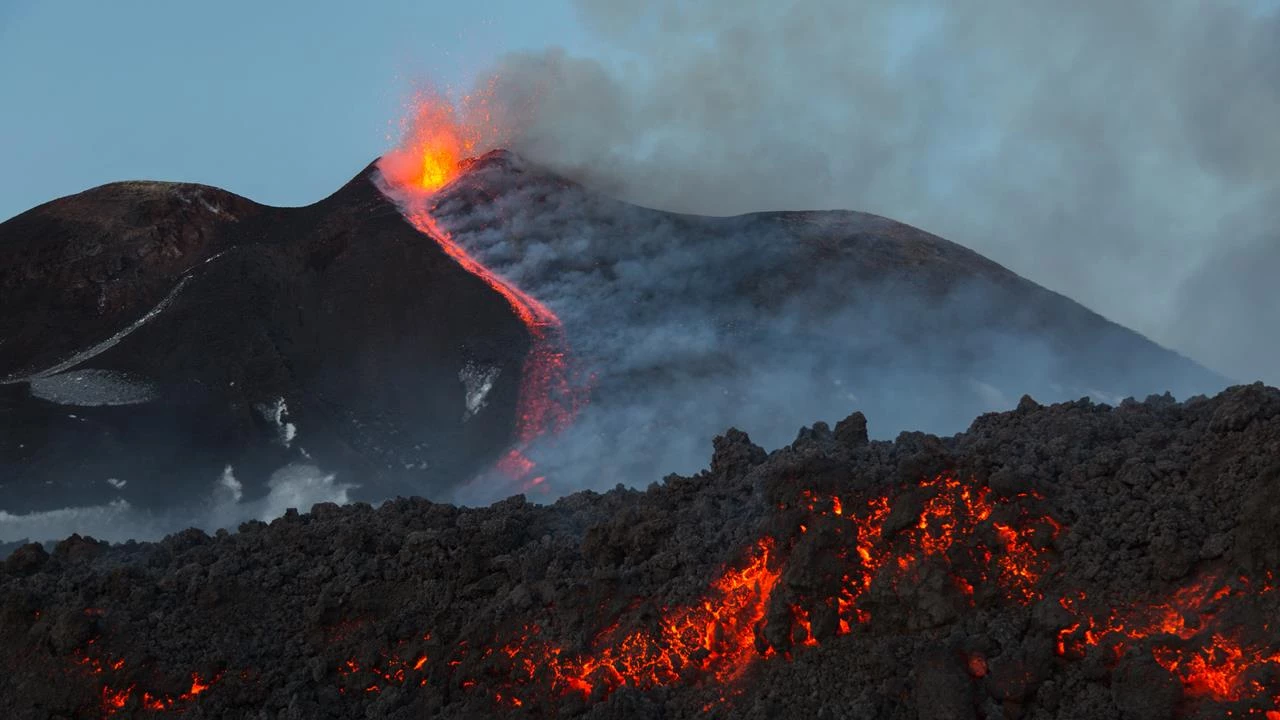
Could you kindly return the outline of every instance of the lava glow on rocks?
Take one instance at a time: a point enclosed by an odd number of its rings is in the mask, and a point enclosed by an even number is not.
[[[1261,582],[1210,575],[1191,583],[1164,600],[1090,612],[1095,603],[1083,593],[1047,597],[1041,587],[1055,565],[1053,545],[1065,528],[1046,513],[1036,511],[1043,502],[1034,492],[1001,498],[983,484],[942,475],[872,493],[834,494],[802,489],[778,507],[775,527],[792,528],[757,540],[713,579],[704,594],[691,601],[662,605],[657,598],[638,598],[582,644],[568,639],[578,632],[512,617],[501,621],[488,642],[443,641],[427,631],[370,655],[351,656],[332,670],[340,694],[349,697],[375,695],[395,686],[402,692],[459,692],[478,695],[496,711],[517,709],[537,715],[554,715],[565,702],[597,703],[623,687],[639,691],[675,686],[702,687],[714,698],[707,708],[729,701],[754,662],[775,658],[787,659],[829,642],[858,642],[855,632],[900,632],[903,618],[949,602],[954,608],[1041,606],[1059,608],[1070,621],[1056,633],[1060,662],[1075,662],[1096,651],[1111,666],[1135,652],[1145,653],[1181,683],[1185,698],[1217,703],[1247,702],[1251,716],[1280,719],[1275,683],[1280,676],[1280,650],[1242,635],[1238,613],[1250,613],[1250,601],[1277,591],[1271,576]],[[192,674],[190,690],[173,696],[139,690],[123,660],[104,654],[94,639],[77,657],[76,666],[97,678],[102,718],[140,711],[181,713],[207,692],[216,693],[219,679]],[[325,642],[338,651],[359,639],[361,622],[343,621]],[[812,581],[824,573],[808,566],[800,586],[787,582],[794,565],[816,562],[829,569],[834,582],[821,591]],[[971,654],[962,659],[969,677],[982,679],[991,672],[983,655]]]
[[[579,693],[588,698],[605,696],[624,685],[644,690],[704,678],[727,684],[739,677],[757,655],[756,635],[764,617],[765,609],[781,571],[770,567],[770,555],[775,542],[767,537],[756,544],[743,568],[727,570],[712,583],[709,594],[699,603],[664,609],[655,627],[622,634],[615,625],[596,636],[596,648],[588,654],[574,656],[553,643],[539,639],[540,629],[534,625],[499,651],[510,660],[512,691],[507,695],[514,698],[521,690],[547,688],[554,694]]]
[[[1027,605],[1042,597],[1036,586],[1049,565],[1048,542],[1061,531],[1061,526],[1048,515],[1031,515],[1012,502],[1032,495],[1009,499],[994,499],[988,487],[942,475],[922,481],[907,498],[884,493],[848,506],[841,497],[802,491],[800,506],[806,513],[803,535],[822,521],[835,538],[829,550],[839,556],[843,569],[836,606],[836,635],[848,634],[855,624],[871,622],[871,613],[863,601],[876,584],[896,592],[900,585],[917,581],[925,567],[945,571],[960,603],[973,606],[978,586],[989,595],[995,587],[1005,600]],[[823,606],[831,606],[831,598],[811,598],[815,608],[800,608],[794,613],[801,625],[798,641],[807,645],[814,635],[808,619]]]
[[[1228,618],[1232,612],[1242,610],[1243,604],[1277,591],[1271,577],[1258,586],[1245,577],[1225,580],[1220,576],[1208,575],[1185,585],[1166,600],[1129,605],[1092,616],[1083,610],[1089,599],[1082,593],[1059,599],[1060,605],[1078,619],[1058,633],[1057,651],[1060,656],[1079,659],[1095,648],[1102,648],[1118,661],[1132,646],[1146,647],[1157,664],[1181,680],[1185,695],[1220,702],[1265,699],[1280,708],[1280,694],[1273,684],[1280,675],[1280,649],[1246,639]],[[1280,712],[1270,710],[1266,717],[1280,720]]]
[[[198,673],[190,673],[190,685],[188,690],[177,695],[141,690],[137,682],[121,683],[113,678],[127,677],[129,670],[124,659],[101,655],[97,646],[97,639],[89,640],[86,648],[75,653],[75,664],[93,676],[104,681],[99,690],[100,702],[100,718],[110,718],[126,712],[131,714],[136,710],[148,711],[153,713],[171,711],[182,712],[220,680],[220,676],[206,679]]]
[[[657,617],[629,630],[633,622],[616,621],[594,635],[587,651],[573,651],[556,639],[555,629],[525,623],[506,640],[499,636],[486,648],[472,649],[461,643],[446,657],[452,684],[467,692],[481,686],[481,678],[463,673],[464,660],[478,655],[489,688],[499,678],[492,700],[497,707],[552,707],[569,695],[596,702],[623,687],[645,690],[674,685],[731,686],[758,659],[792,656],[792,652],[853,631],[854,625],[872,623],[872,612],[861,603],[868,594],[901,592],[918,580],[923,565],[945,566],[954,578],[954,594],[973,605],[977,584],[988,602],[1026,604],[1042,598],[1036,586],[1049,565],[1047,541],[1062,530],[1056,521],[1015,508],[1015,499],[993,499],[990,489],[944,475],[922,482],[914,490],[929,496],[916,510],[912,502],[898,503],[898,488],[859,501],[802,490],[797,506],[779,509],[799,511],[803,518],[788,541],[765,536],[752,545],[742,561],[723,570],[698,602],[659,607]],[[844,570],[837,596],[816,600],[779,592],[789,558],[810,531],[824,524],[838,541],[833,551]],[[387,668],[424,667],[395,653],[384,653],[384,662],[361,673],[359,663],[351,659],[339,670],[346,687],[375,693],[388,684],[426,686],[425,673],[389,673]],[[838,613],[837,629],[822,639],[811,628],[816,605]],[[886,527],[898,506],[910,509],[901,528]]]

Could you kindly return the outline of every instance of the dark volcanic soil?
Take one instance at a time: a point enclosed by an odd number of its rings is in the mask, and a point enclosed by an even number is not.
[[[1280,566],[1280,391],[1258,384],[1179,404],[1164,396],[1110,407],[1085,400],[1042,408],[1028,397],[1012,412],[984,415],[954,438],[904,432],[895,442],[868,441],[862,415],[802,430],[795,444],[767,455],[736,430],[717,439],[710,470],[636,491],[576,494],[544,507],[517,497],[480,510],[401,499],[378,508],[325,506],[210,537],[194,529],[154,544],[107,546],[73,536],[48,556],[36,545],[21,549],[5,562],[0,577],[0,702],[9,718],[137,716],[182,712],[193,718],[510,717],[1080,718],[1273,717],[1280,701],[1280,599],[1272,575]]]

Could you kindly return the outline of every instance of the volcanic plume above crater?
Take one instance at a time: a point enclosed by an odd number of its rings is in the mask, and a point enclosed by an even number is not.
[[[1114,403],[1127,396],[1169,391],[1181,396],[1221,389],[1226,380],[956,244],[880,216],[848,211],[766,212],[734,217],[679,215],[627,204],[540,168],[505,150],[486,151],[445,105],[421,105],[405,141],[329,197],[303,208],[273,208],[206,185],[118,182],[44,204],[0,225],[0,475],[5,496],[0,541],[89,529],[117,540],[195,525],[213,528],[323,500],[374,502],[399,495],[484,504],[521,491],[549,499],[577,489],[649,484],[669,472],[695,471],[708,440],[731,425],[749,429],[766,447],[784,445],[803,422],[843,416],[852,404],[875,416],[885,438],[906,429],[956,431],[977,414],[1009,407],[1025,391],[1047,400],[1087,397]]]

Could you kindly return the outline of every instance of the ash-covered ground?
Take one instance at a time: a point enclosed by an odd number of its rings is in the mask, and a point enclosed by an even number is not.
[[[1179,403],[1167,396],[1111,407],[1086,400],[1044,407],[1025,397],[1015,411],[982,416],[953,438],[903,432],[894,442],[868,440],[864,416],[803,429],[793,444],[768,454],[736,430],[717,438],[710,469],[691,477],[670,476],[644,491],[581,492],[542,507],[515,497],[486,508],[466,509],[409,498],[373,507],[324,505],[212,537],[194,529],[157,542],[111,546],[73,536],[48,555],[35,544],[14,552],[0,571],[0,704],[9,718],[189,717],[250,718],[448,717],[1049,718],[1275,717],[1280,704],[1280,598],[1272,577],[1280,562],[1280,391],[1257,384]]]

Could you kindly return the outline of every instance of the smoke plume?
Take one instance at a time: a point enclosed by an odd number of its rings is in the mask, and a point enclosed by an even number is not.
[[[606,60],[572,57],[558,49],[505,57],[485,81],[493,96],[483,110],[503,119],[494,135],[529,159],[637,204],[715,215],[777,209],[852,208],[892,217],[952,239],[1236,379],[1280,382],[1274,363],[1280,344],[1272,318],[1280,316],[1280,296],[1270,290],[1280,266],[1280,132],[1280,16],[1273,2],[1179,0],[1083,3],[943,0],[848,2],[843,0],[632,3],[619,0],[577,0],[582,25],[611,52]]]
[[[964,430],[976,414],[1013,407],[1024,392],[1051,402],[1090,396],[1104,403],[1171,390],[1181,396],[1219,390],[1224,380],[961,247],[884,218],[857,212],[773,213],[711,218],[660,212],[622,202],[552,175],[509,153],[490,153],[469,167],[464,175],[435,195],[405,195],[388,186],[408,217],[428,213],[471,258],[553,309],[562,324],[578,378],[591,385],[591,401],[566,429],[544,436],[526,452],[550,483],[528,489],[553,492],[647,485],[669,472],[690,473],[701,468],[713,437],[734,425],[770,449],[789,444],[800,426],[819,420],[834,424],[856,409],[866,412],[874,436],[888,438],[908,429],[947,434]],[[468,504],[490,502],[522,489],[485,477],[444,498]]]

